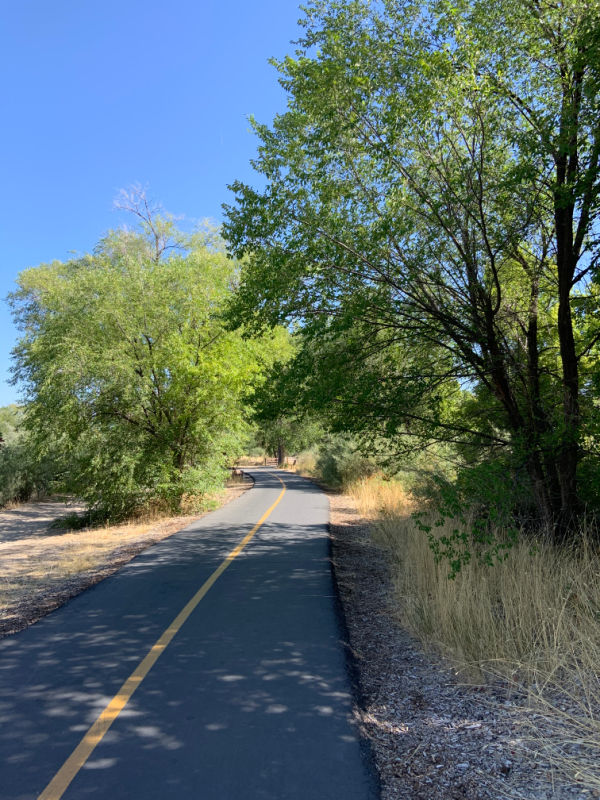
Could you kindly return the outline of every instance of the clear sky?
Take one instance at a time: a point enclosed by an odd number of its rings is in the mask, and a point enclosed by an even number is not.
[[[255,154],[256,142],[246,118],[251,113],[265,123],[285,108],[285,96],[267,59],[293,52],[301,13],[295,0],[23,0],[2,3],[0,50],[2,121],[0,128],[0,298],[13,289],[15,276],[25,267],[91,250],[104,232],[122,222],[112,203],[119,190],[140,182],[169,211],[192,219],[221,218],[221,203],[231,198],[225,186],[235,179],[254,181],[249,159]],[[5,301],[0,304],[0,406],[18,400],[17,390],[7,384],[10,352],[16,336]]]

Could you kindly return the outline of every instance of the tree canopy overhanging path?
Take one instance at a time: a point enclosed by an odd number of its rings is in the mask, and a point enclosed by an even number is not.
[[[282,472],[253,469],[254,490],[146,551],[121,570],[27,630],[0,641],[0,796],[4,800],[39,798],[201,798],[205,800],[290,798],[370,800],[380,796],[368,749],[352,721],[351,685],[329,562],[328,499],[308,480]],[[270,510],[270,514],[205,593],[197,592]],[[191,614],[176,617],[194,597]],[[100,728],[108,713],[113,723]]]

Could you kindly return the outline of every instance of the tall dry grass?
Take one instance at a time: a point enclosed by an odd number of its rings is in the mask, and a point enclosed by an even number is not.
[[[541,540],[534,545],[522,537],[510,551],[505,561],[490,567],[473,558],[452,581],[447,563],[436,563],[426,537],[409,516],[415,505],[399,484],[370,480],[357,483],[350,490],[362,515],[370,519],[374,539],[387,551],[391,567],[395,599],[401,622],[427,645],[438,647],[469,680],[501,679],[525,692],[544,718],[543,733],[532,728],[530,746],[550,760],[580,786],[596,792],[600,787],[600,553],[584,526],[579,547],[561,548]],[[451,523],[437,530],[439,535],[450,535]]]
[[[293,468],[293,471],[301,475],[312,477],[316,476],[316,467],[317,459],[315,453],[311,451],[303,451],[296,457],[296,462]]]
[[[347,489],[354,499],[360,514],[368,519],[378,521],[385,518],[396,518],[403,519],[408,517],[415,509],[416,505],[413,497],[398,481],[384,480],[379,475],[353,482]]]

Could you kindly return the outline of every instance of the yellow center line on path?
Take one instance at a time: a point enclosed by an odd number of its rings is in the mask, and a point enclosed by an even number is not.
[[[275,502],[271,505],[241,542],[228,555],[173,620],[121,687],[83,737],[81,741],[50,782],[36,800],[59,800],[62,796],[76,775],[86,762],[141,683],[187,619],[220,576],[250,541],[281,500],[286,490],[286,485],[282,479],[275,475],[283,487]]]

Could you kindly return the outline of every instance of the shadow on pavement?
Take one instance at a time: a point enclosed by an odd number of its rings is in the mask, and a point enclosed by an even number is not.
[[[65,797],[126,797],[281,798],[375,798],[374,782],[359,763],[360,738],[350,722],[352,702],[338,624],[335,618],[326,523],[277,523],[275,512],[204,598],[141,685]],[[4,764],[0,778],[0,795],[4,800],[36,797],[124,681],[181,608],[241,538],[239,523],[208,525],[201,520],[130,562],[124,569],[29,630],[0,642],[0,755]],[[296,475],[282,475],[303,508],[317,489]],[[275,478],[260,474],[261,487],[281,487]],[[345,779],[356,785],[338,794]]]

